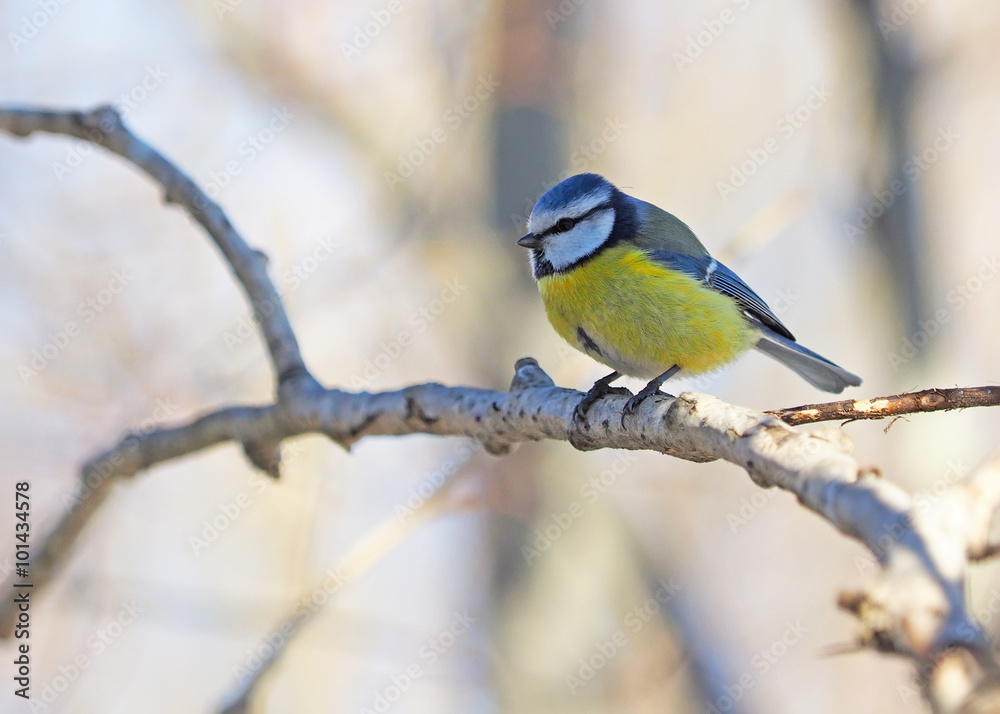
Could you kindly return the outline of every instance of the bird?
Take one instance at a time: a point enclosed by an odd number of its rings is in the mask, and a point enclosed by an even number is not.
[[[516,242],[529,250],[529,260],[550,324],[567,343],[615,371],[596,381],[573,413],[580,420],[597,400],[610,393],[631,395],[622,412],[622,423],[647,398],[660,392],[663,383],[677,374],[697,375],[717,370],[753,348],[784,364],[817,388],[834,394],[861,383],[861,378],[797,343],[795,337],[758,295],[730,269],[712,257],[690,228],[670,212],[626,194],[599,174],[583,173],[562,180],[539,197],[527,220],[527,233]],[[610,384],[624,375],[650,380],[637,394]]]

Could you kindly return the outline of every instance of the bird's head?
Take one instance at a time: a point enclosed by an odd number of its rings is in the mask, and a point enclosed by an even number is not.
[[[573,176],[564,180],[549,190],[538,199],[528,220],[528,233],[516,242],[520,245],[530,249],[531,266],[536,279],[546,275],[567,270],[594,254],[611,239],[616,223],[616,208],[621,206],[621,194],[609,181],[596,174],[588,173]]]

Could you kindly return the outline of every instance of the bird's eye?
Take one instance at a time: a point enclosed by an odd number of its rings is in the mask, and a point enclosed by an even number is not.
[[[564,232],[570,230],[576,223],[570,218],[563,218],[556,222],[556,227],[560,232]]]

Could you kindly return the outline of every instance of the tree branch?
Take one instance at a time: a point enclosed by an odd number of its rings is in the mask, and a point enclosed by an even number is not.
[[[117,111],[109,106],[101,106],[89,111],[55,111],[27,108],[0,108],[0,129],[19,137],[26,137],[35,132],[63,134],[91,142],[121,156],[145,172],[163,188],[165,202],[180,205],[205,229],[220,250],[242,286],[261,328],[279,386],[300,377],[304,385],[318,386],[307,369],[301,355],[295,335],[280,298],[267,274],[267,257],[262,252],[250,248],[236,230],[220,207],[212,200],[184,173],[161,154],[138,138],[123,124]]]
[[[932,390],[867,402],[843,402],[761,414],[699,393],[647,398],[636,413],[621,420],[625,397],[609,396],[594,405],[581,425],[572,418],[583,393],[556,387],[532,358],[519,360],[509,392],[426,384],[385,393],[354,393],[320,388],[304,365],[292,328],[266,272],[266,258],[244,244],[222,212],[181,172],[124,128],[112,109],[100,108],[90,112],[55,112],[25,109],[0,109],[0,128],[21,137],[40,130],[67,134],[99,144],[135,163],[164,187],[167,201],[181,204],[209,232],[237,275],[259,319],[279,385],[275,404],[224,408],[180,426],[127,435],[114,447],[84,464],[76,501],[29,565],[36,591],[50,581],[114,483],[162,462],[226,441],[238,442],[253,464],[277,476],[281,441],[301,434],[322,433],[346,448],[365,436],[416,434],[475,437],[490,453],[502,454],[524,441],[567,440],[579,450],[614,448],[651,450],[697,463],[723,459],[745,470],[760,487],[785,489],[840,531],[866,545],[880,565],[879,573],[861,590],[843,595],[840,602],[862,621],[862,644],[911,658],[925,677],[925,693],[940,711],[950,711],[969,697],[977,680],[999,676],[985,633],[965,609],[964,582],[969,559],[990,555],[989,522],[1000,504],[1000,479],[996,468],[981,470],[949,490],[934,509],[917,509],[909,494],[852,459],[850,440],[835,427],[802,434],[788,426],[826,419],[869,418],[997,403],[996,389]],[[11,596],[0,607],[0,630],[9,637],[17,613]],[[980,673],[956,677],[953,652],[965,651]]]
[[[960,506],[926,514],[915,510],[911,498],[895,485],[861,469],[849,454],[850,442],[837,428],[801,434],[775,418],[699,394],[650,398],[622,425],[620,415],[626,398],[612,395],[594,405],[579,429],[573,424],[573,410],[584,394],[555,386],[533,359],[520,360],[509,393],[429,384],[377,394],[325,390],[272,406],[231,408],[209,414],[183,426],[127,436],[119,445],[86,465],[82,503],[101,497],[110,481],[128,477],[147,467],[223,441],[274,442],[299,434],[322,433],[347,447],[365,436],[412,434],[460,435],[478,438],[491,453],[505,453],[516,443],[546,439],[568,440],[582,450],[605,448],[649,449],[699,463],[722,458],[745,469],[757,484],[791,491],[805,505],[845,533],[868,546],[884,569],[876,584],[862,592],[867,608],[855,608],[863,620],[875,616],[879,626],[865,643],[925,660],[956,646],[970,650],[984,665],[992,662],[986,637],[964,608],[964,574],[969,550],[982,542],[981,523],[963,516]],[[983,513],[992,512],[1000,501],[1000,486],[977,474],[961,487],[974,496]],[[44,557],[58,561],[71,540],[64,532]],[[8,601],[2,620],[8,628],[14,611]]]
[[[934,389],[892,395],[869,400],[846,400],[767,411],[769,415],[774,416],[792,426],[834,420],[873,420],[900,416],[908,414],[1000,405],[1000,387],[981,387]]]

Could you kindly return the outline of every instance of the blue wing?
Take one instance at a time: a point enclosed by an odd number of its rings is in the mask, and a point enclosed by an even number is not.
[[[682,254],[663,249],[656,249],[647,252],[653,259],[671,268],[688,274],[716,290],[734,299],[744,312],[752,319],[756,320],[780,335],[794,341],[794,336],[773,313],[764,301],[731,270],[720,262],[708,255],[695,256]]]

